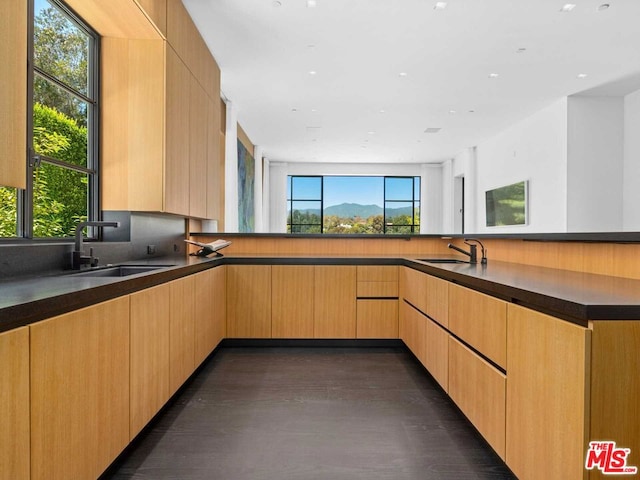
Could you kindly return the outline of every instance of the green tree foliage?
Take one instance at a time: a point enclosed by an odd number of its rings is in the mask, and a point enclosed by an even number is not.
[[[34,62],[37,67],[83,94],[87,95],[88,75],[88,37],[64,15],[54,7],[49,7],[39,11],[34,20]],[[70,118],[75,120],[78,125],[87,127],[87,107],[85,103],[65,92],[55,85],[37,76],[34,81],[34,100],[42,104],[52,107]]]

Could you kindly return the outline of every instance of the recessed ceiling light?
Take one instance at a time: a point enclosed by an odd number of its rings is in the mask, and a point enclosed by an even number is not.
[[[311,112],[314,113],[318,112],[318,110],[314,108],[313,109],[312,107]]]
[[[443,1],[439,1],[435,3],[434,8],[436,10],[442,10],[446,8],[447,4],[448,3]]]
[[[315,45],[313,44],[308,44],[307,47],[308,48],[310,49],[315,48]]]
[[[582,73],[581,73],[577,75],[577,78],[582,79],[589,77],[588,76],[588,74]]]
[[[312,76],[317,74],[317,72],[313,70],[312,70],[308,72],[310,76],[311,74]]]
[[[379,113],[383,114],[387,112],[386,111],[385,109],[381,109],[380,108]]]
[[[405,72],[400,72],[399,75],[401,77],[406,77],[408,74]]]
[[[367,134],[370,135],[374,135],[375,133],[375,131],[368,131]]]
[[[295,108],[295,107],[290,110],[293,112],[297,112],[298,111],[297,108]]]
[[[610,6],[610,4],[606,3],[599,5],[597,8],[598,11],[602,11],[607,10]]]
[[[516,50],[516,53],[524,53],[528,50],[526,48],[522,47],[521,47]]]
[[[560,8],[560,12],[571,12],[576,6],[576,4],[566,3],[568,4],[563,5],[561,9]]]
[[[475,110],[471,109],[467,111],[469,112],[467,113],[475,113]]]
[[[317,6],[316,0],[307,0],[307,7],[309,8],[313,8]]]
[[[449,112],[447,113],[454,115],[458,112],[455,110],[449,110]]]
[[[494,79],[499,77],[499,74],[497,73],[491,73],[487,76],[490,78]]]

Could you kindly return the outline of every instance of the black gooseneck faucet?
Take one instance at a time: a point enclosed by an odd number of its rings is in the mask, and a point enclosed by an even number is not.
[[[470,247],[470,251],[468,252],[450,243],[449,242],[448,247],[466,255],[470,257],[470,264],[477,264],[477,247],[476,242],[481,248],[481,255],[482,253],[481,262],[482,266],[487,264],[486,250],[481,242],[476,239],[470,238],[468,239],[464,239],[464,243]],[[475,243],[469,243],[473,241]]]

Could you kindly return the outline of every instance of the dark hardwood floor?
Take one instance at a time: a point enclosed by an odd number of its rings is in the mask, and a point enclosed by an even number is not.
[[[251,480],[432,479],[460,480],[471,479],[515,479],[513,475],[410,353],[401,348],[223,348],[218,350],[157,419],[104,475],[103,479],[162,479]]]

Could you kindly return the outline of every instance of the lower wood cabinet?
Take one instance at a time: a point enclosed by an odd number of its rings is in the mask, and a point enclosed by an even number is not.
[[[23,327],[0,334],[0,410],[2,414],[0,418],[0,480],[28,479],[30,472],[30,412],[29,399],[30,395],[29,384],[29,327]]]
[[[585,479],[588,471],[584,469],[588,434],[589,365],[591,330],[516,305],[508,304],[507,368],[506,453],[506,463],[520,479]],[[592,440],[617,440],[609,437],[602,439],[596,437]]]
[[[398,339],[398,299],[368,299],[358,298],[357,303],[356,338],[361,339]]]
[[[232,338],[271,338],[271,265],[227,265],[227,337]]]
[[[220,266],[193,275],[194,283],[194,297],[195,367],[199,366],[218,345],[226,335],[226,266]]]
[[[448,390],[449,395],[503,460],[505,459],[505,425],[506,389],[507,377],[453,337],[449,335],[449,367]],[[561,478],[559,477],[543,477],[547,478]]]
[[[437,323],[425,317],[425,341],[424,364],[434,378],[445,391],[449,392],[449,333]]]
[[[399,336],[420,362],[424,365],[426,360],[426,338],[425,334],[426,326],[426,317],[420,312],[412,306],[402,300],[400,304],[399,327]]]
[[[96,479],[129,442],[129,297],[122,297],[30,325],[31,451],[31,479]]]
[[[315,267],[306,265],[272,265],[272,338],[313,338],[314,334],[314,275]]]
[[[313,299],[314,311],[314,338],[331,338],[336,339],[345,338],[356,339],[356,266],[324,266],[314,266],[314,295]]]
[[[195,369],[195,288],[196,282],[194,274],[169,283],[170,294],[169,337],[169,395],[173,394],[185,381]]]
[[[134,438],[167,401],[171,394],[170,383],[170,310],[171,288],[170,284],[162,284],[130,295],[131,307],[130,336],[131,345],[130,354],[131,368],[130,389],[130,439]]]

